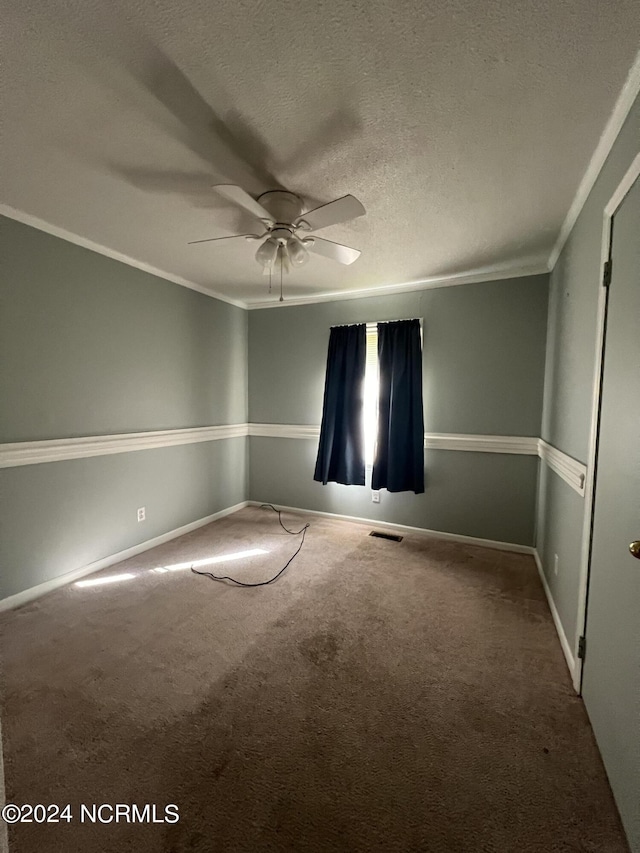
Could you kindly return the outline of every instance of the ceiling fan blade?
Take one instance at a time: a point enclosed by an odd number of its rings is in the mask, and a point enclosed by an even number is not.
[[[235,235],[217,238],[209,238],[201,240],[191,241],[188,242],[187,245],[192,245],[202,243],[212,242],[217,241],[225,241],[243,239],[250,240],[254,239],[256,240],[260,239],[260,235],[254,234],[243,234],[239,235]],[[264,234],[261,236],[265,236]]]
[[[260,220],[270,223],[274,222],[272,215],[260,204],[251,196],[240,187],[236,185],[214,185],[214,189],[225,198],[233,202],[247,211]]]
[[[347,266],[357,260],[361,253],[359,250],[321,238],[314,237],[303,240],[304,245],[312,252],[316,253],[337,261]]]
[[[296,224],[300,224],[304,228],[308,226],[307,230],[314,231],[339,223],[354,219],[365,214],[365,208],[358,199],[351,195],[346,195],[342,197],[303,214],[297,219]]]

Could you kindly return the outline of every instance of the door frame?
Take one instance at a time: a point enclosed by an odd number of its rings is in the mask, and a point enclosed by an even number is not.
[[[587,467],[578,595],[578,610],[576,634],[574,648],[576,650],[573,683],[575,690],[580,694],[582,689],[583,661],[577,654],[580,638],[586,635],[587,603],[593,532],[594,509],[602,385],[602,376],[605,346],[606,322],[609,288],[603,285],[603,274],[605,263],[609,260],[612,243],[612,226],[613,218],[626,196],[640,175],[640,152],[635,157],[604,209],[600,264],[599,291],[597,314],[595,360],[592,390],[591,415]]]

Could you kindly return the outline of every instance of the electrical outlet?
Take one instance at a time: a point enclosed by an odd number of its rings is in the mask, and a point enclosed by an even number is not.
[[[372,491],[372,502],[377,503],[381,502],[380,501],[380,492],[378,491]]]
[[[141,507],[137,509],[137,521],[140,522],[144,521],[146,518],[146,509],[145,507]]]
[[[558,575],[558,556],[556,553],[554,556],[554,574],[557,575]]]

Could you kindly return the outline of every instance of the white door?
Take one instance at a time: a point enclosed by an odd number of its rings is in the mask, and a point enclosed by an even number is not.
[[[640,853],[640,559],[633,556],[629,544],[640,539],[640,178],[636,180],[614,215],[612,222],[611,276],[606,317],[602,389],[586,626],[586,641],[582,693],[633,853]]]

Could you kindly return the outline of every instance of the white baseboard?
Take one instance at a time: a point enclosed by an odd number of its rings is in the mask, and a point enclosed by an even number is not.
[[[130,558],[150,549],[158,546],[233,513],[247,506],[248,502],[244,501],[237,504],[168,532],[153,538],[127,549],[66,573],[57,577],[4,599],[0,600],[0,612],[15,608],[38,598],[47,593],[77,580],[85,576]]]
[[[558,612],[549,586],[547,581],[537,549],[534,549],[534,557],[539,574],[548,603],[554,623],[573,683],[575,688],[575,661],[574,656],[567,638]]]
[[[273,504],[276,508],[281,510],[361,524],[385,531],[401,532],[425,535],[434,538],[506,551],[534,555],[534,547],[511,543],[437,531],[394,523],[331,513],[281,505]],[[248,505],[259,506],[267,502],[255,501],[249,501]]]

